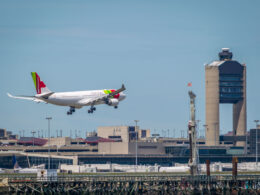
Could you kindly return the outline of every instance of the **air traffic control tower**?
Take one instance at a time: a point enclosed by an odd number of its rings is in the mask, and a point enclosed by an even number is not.
[[[206,65],[205,70],[206,104],[206,123],[205,127],[206,141],[206,145],[211,146],[215,146],[219,145],[219,131],[220,127],[219,112],[219,104],[233,104],[233,136],[245,135],[246,131],[246,122],[247,118],[246,107],[246,66],[232,59],[232,52],[230,52],[228,48],[223,48],[219,55],[219,60]],[[245,142],[239,141],[233,144],[239,146],[244,146]]]

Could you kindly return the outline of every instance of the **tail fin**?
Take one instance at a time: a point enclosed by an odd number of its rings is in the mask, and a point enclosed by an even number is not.
[[[41,82],[39,75],[35,72],[31,72],[32,77],[33,79],[37,94],[48,93],[52,92],[46,87],[46,86],[42,80]]]
[[[12,158],[13,164],[13,168],[16,169],[20,168],[20,167],[16,159],[16,157],[17,156],[13,155],[13,160]]]

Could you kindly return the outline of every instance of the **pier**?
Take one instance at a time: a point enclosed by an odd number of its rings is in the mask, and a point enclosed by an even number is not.
[[[146,194],[220,194],[256,194],[260,193],[260,175],[242,175],[235,177],[231,175],[214,175],[210,176],[200,175],[196,176],[169,174],[150,174],[146,173],[126,174],[114,174],[96,174],[74,175],[60,175],[55,178],[42,179],[30,174],[24,175],[17,175],[1,176],[2,179],[8,179],[7,185],[0,187],[1,193],[6,192],[9,194],[60,194],[64,193],[71,194],[135,194],[139,193]]]

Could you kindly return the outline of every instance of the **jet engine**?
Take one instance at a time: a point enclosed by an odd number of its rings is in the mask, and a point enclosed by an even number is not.
[[[109,106],[117,106],[119,103],[118,99],[112,98],[113,99],[109,99],[107,103]]]

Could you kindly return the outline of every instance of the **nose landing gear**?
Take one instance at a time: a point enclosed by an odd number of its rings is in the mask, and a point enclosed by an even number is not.
[[[67,113],[67,115],[72,115],[73,113],[74,111],[75,113],[75,108],[74,107],[70,107],[70,109]]]

